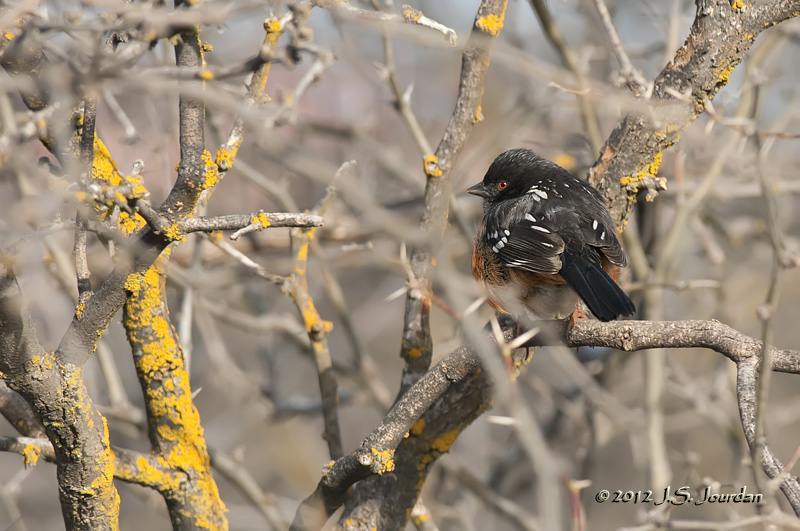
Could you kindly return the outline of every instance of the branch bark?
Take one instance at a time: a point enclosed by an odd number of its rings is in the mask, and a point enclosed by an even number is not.
[[[654,82],[650,110],[629,113],[612,131],[590,173],[590,182],[607,198],[612,216],[619,227],[623,226],[635,203],[639,192],[646,192],[646,198],[651,201],[659,191],[665,189],[665,180],[656,178],[663,151],[676,143],[680,133],[693,122],[719,90],[726,85],[732,72],[741,62],[759,34],[764,30],[798,14],[800,10],[800,0],[777,0],[764,4],[732,3],[727,0],[697,0],[696,16],[684,45],[677,51],[673,59],[662,71]]]

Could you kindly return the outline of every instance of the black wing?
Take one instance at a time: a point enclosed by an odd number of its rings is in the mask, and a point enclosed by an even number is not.
[[[555,233],[550,224],[546,220],[527,213],[523,219],[510,223],[510,226],[503,226],[503,222],[496,218],[491,218],[487,221],[486,234],[490,248],[506,266],[534,272],[551,274],[558,273],[562,266],[561,255],[564,251],[565,245],[561,237]]]
[[[605,212],[599,211],[593,216],[589,215],[581,219],[580,224],[581,235],[587,244],[600,250],[610,262],[618,266],[623,267],[627,266],[627,260],[625,254],[617,237],[610,218]]]

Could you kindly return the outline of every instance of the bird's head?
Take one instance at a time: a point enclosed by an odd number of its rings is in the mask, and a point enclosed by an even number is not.
[[[494,203],[523,196],[528,192],[532,184],[542,175],[553,171],[553,167],[558,168],[557,166],[527,149],[513,149],[500,154],[489,167],[483,181],[469,188],[465,192],[474,195],[483,197],[487,203]]]

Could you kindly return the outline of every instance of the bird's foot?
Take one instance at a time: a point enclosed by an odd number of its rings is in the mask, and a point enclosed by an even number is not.
[[[583,311],[582,305],[580,301],[577,302],[575,309],[569,318],[568,323],[568,331],[575,327],[579,319],[587,319],[587,317]]]

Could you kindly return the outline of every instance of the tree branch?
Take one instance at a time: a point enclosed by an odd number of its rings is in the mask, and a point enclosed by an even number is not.
[[[666,187],[665,180],[656,178],[663,151],[675,144],[681,131],[691,124],[720,89],[726,85],[732,72],[741,62],[759,34],[766,28],[779,23],[800,13],[800,0],[778,0],[765,4],[752,4],[732,3],[727,0],[697,0],[697,13],[685,43],[655,80],[653,86],[650,112],[630,112],[615,128],[607,140],[599,158],[590,171],[590,182],[607,198],[614,221],[621,227],[633,208],[639,191],[645,191],[649,200]]]

